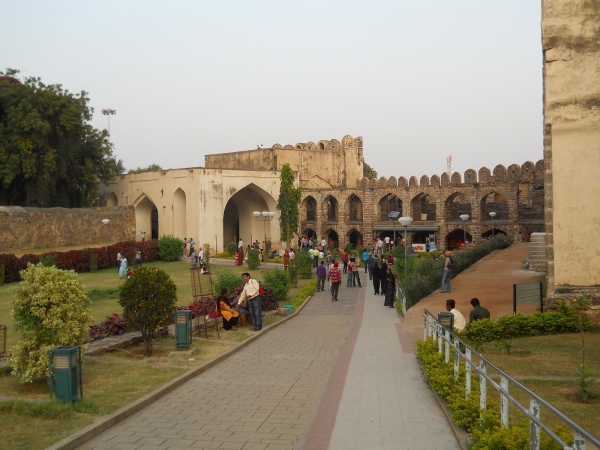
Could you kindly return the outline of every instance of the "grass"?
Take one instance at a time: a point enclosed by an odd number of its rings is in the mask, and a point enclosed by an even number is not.
[[[484,347],[484,355],[488,360],[544,399],[572,420],[596,437],[600,437],[600,423],[597,419],[600,415],[600,397],[583,402],[576,389],[578,367],[581,363],[581,335],[577,333],[521,338],[514,338],[510,356],[504,352],[498,353],[490,343]],[[600,374],[600,329],[597,328],[585,334],[586,350],[586,363],[592,371],[592,376],[599,380]],[[510,392],[525,406],[529,407],[529,397],[519,389],[512,387]],[[540,416],[551,425],[563,423],[543,407]],[[516,407],[512,406],[510,410],[516,419],[522,419],[522,415],[516,412]],[[600,381],[596,381],[595,386],[596,393],[600,396]],[[495,373],[490,369],[488,373]]]

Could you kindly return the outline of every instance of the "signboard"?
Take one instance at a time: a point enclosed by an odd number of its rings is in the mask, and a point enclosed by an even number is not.
[[[425,244],[412,244],[413,251],[416,252],[426,252],[427,250],[427,245]]]
[[[513,284],[513,314],[517,314],[517,304],[534,303],[540,303],[540,311],[543,312],[542,282],[531,282],[529,283],[525,283]]]

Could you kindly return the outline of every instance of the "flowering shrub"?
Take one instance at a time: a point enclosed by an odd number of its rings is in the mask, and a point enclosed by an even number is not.
[[[77,250],[72,250],[65,252],[50,252],[39,255],[27,254],[19,258],[12,254],[0,254],[0,266],[4,266],[4,282],[9,283],[21,281],[20,272],[26,268],[28,263],[37,264],[45,257],[51,256],[55,259],[57,267],[64,270],[73,270],[78,273],[90,271],[91,267],[92,255],[97,255],[97,269],[103,269],[117,266],[117,254],[124,256],[131,262],[135,262],[135,252],[138,247],[142,253],[142,263],[161,260],[158,250],[158,240],[145,241],[147,242],[124,241],[105,247]]]
[[[19,376],[21,382],[32,382],[34,378],[48,376],[48,350],[54,347],[64,345],[80,345],[88,334],[87,325],[91,320],[91,303],[85,292],[84,284],[74,271],[66,271],[55,268],[29,264],[20,274],[24,281],[10,289],[16,295],[12,302],[11,316],[20,335],[19,341],[10,351],[10,364],[13,368],[13,374]]]

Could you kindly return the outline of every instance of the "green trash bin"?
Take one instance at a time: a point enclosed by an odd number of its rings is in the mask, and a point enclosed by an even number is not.
[[[192,310],[180,310],[175,312],[175,316],[174,320],[175,324],[175,341],[177,350],[185,350],[192,344],[192,334],[193,328],[192,324],[193,314]]]
[[[438,315],[438,320],[444,328],[449,330],[453,333],[454,323],[454,315],[450,312],[439,312]],[[445,336],[445,331],[444,334]]]
[[[55,398],[66,403],[73,403],[83,397],[82,382],[81,357],[81,346],[60,346],[49,350],[48,355],[49,381],[50,392],[51,398]]]

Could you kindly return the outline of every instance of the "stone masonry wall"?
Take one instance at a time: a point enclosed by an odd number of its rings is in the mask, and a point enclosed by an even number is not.
[[[135,213],[133,207],[115,207],[71,209],[63,208],[26,208],[14,207],[0,207],[0,253],[9,253],[16,250],[59,247],[77,244],[77,245],[130,240],[135,239]],[[107,226],[101,222],[104,218],[111,220]]]

